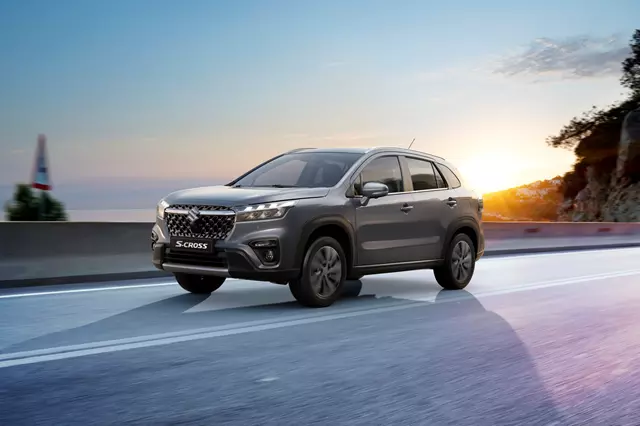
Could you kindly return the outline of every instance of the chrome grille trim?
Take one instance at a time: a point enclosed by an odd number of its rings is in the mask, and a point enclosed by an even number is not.
[[[201,216],[235,216],[236,212],[232,210],[218,210],[214,211],[210,210],[201,210],[199,208]],[[189,210],[185,210],[173,208],[167,208],[164,213],[172,214],[187,215],[189,212]]]
[[[217,206],[191,205],[171,205],[165,211],[165,220],[170,235],[174,237],[182,237],[201,238],[217,240],[223,240],[227,239],[235,227],[236,219],[236,212],[227,207]],[[191,224],[187,216],[191,208],[196,208],[200,211],[201,221],[200,229],[195,233],[191,228]]]
[[[168,207],[171,208],[181,210],[189,210],[193,208],[196,208],[201,211],[216,211],[231,210],[227,207],[221,206],[204,205],[182,204],[173,204]]]

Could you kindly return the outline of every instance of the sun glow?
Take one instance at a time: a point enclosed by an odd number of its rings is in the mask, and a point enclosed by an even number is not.
[[[521,184],[523,168],[526,168],[526,160],[510,155],[499,153],[487,153],[474,156],[465,160],[461,160],[458,167],[470,187],[483,194],[513,187]]]

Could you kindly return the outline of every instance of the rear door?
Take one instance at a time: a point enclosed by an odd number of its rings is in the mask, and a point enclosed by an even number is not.
[[[358,266],[368,266],[407,262],[421,260],[421,253],[416,247],[419,243],[415,237],[415,228],[418,223],[418,217],[413,210],[413,197],[411,193],[406,191],[407,179],[403,174],[398,155],[383,155],[375,157],[365,165],[357,177],[354,187],[355,197],[361,196],[360,189],[368,182],[378,182],[386,184],[389,188],[389,194],[383,198],[369,200],[365,206],[361,205],[359,199],[355,198],[358,257]]]
[[[403,156],[402,163],[406,174],[410,176],[412,194],[414,201],[414,209],[418,222],[414,230],[415,237],[420,243],[419,248],[425,259],[429,260],[440,259],[449,225],[456,218],[457,202],[455,198],[455,191],[449,188],[444,178],[432,161],[419,157]]]

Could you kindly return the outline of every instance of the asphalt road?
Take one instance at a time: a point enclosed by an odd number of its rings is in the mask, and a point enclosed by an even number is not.
[[[286,425],[640,425],[640,248],[482,259],[467,291],[440,291],[430,270],[364,278],[360,297],[343,300],[328,309],[308,309],[297,306],[284,286],[231,280],[209,298],[186,294],[170,280],[107,284],[97,287],[69,286],[6,290],[0,293],[0,425],[99,425],[103,424]]]

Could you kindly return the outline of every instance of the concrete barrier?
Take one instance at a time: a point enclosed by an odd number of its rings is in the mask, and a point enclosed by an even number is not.
[[[502,239],[525,238],[531,237],[542,238],[581,237],[622,236],[629,236],[640,235],[640,223],[632,223],[578,222],[484,222],[485,238],[492,240]]]
[[[0,287],[101,281],[169,276],[151,266],[150,237],[152,223],[95,222],[0,222]],[[564,250],[570,250],[640,246],[640,223],[548,223],[526,222],[485,222],[486,256]]]

